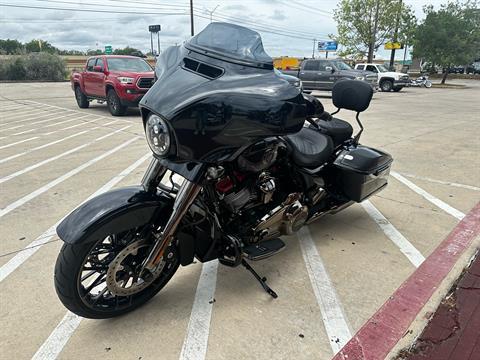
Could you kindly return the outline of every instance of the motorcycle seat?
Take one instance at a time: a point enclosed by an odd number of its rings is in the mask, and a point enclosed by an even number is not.
[[[316,130],[323,134],[330,136],[332,139],[335,147],[339,146],[347,140],[350,139],[353,133],[353,129],[351,125],[347,122],[343,120],[336,118],[332,118],[328,120],[319,119],[315,121],[318,127],[318,130],[312,125],[309,126],[309,128]]]
[[[300,131],[294,134],[285,136],[285,139],[292,151],[292,157],[294,162],[298,165],[302,167],[312,168],[317,167],[323,164],[327,161],[334,151],[334,146],[331,138],[307,127],[303,127]]]

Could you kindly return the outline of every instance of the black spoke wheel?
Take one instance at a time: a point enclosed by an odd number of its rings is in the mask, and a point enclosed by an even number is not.
[[[146,273],[141,271],[142,263],[148,254],[151,244],[140,238],[140,228],[118,234],[111,234],[97,241],[79,244],[64,244],[57,259],[55,270],[55,287],[58,295],[63,304],[71,311],[80,316],[90,318],[111,318],[133,310],[146,302],[162,289],[175,273],[179,265],[178,253],[175,246],[171,245],[167,248],[163,261],[154,273]]]
[[[121,116],[125,114],[127,109],[127,107],[122,105],[120,99],[116,93],[115,90],[111,89],[108,91],[107,98],[107,103],[110,113],[114,116]]]
[[[89,102],[86,96],[82,91],[79,85],[75,86],[75,97],[79,108],[88,108],[89,106]]]

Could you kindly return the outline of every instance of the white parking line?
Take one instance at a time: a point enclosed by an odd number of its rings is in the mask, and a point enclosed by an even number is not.
[[[2,217],[31,200],[47,191],[51,188],[57,185],[73,176],[77,174],[86,168],[92,165],[106,157],[112,154],[129,145],[136,140],[140,139],[140,137],[135,137],[118,146],[90,160],[76,168],[57,178],[53,180],[47,184],[28,194],[8,205],[4,208],[0,209],[0,218]]]
[[[184,340],[180,356],[180,360],[203,360],[206,356],[212,311],[214,302],[212,300],[215,294],[217,275],[218,261],[214,260],[203,264],[199,281],[197,287],[194,301],[187,329],[187,333]]]
[[[20,132],[9,135],[10,136],[16,136],[30,133],[39,129],[47,128],[48,127],[57,126],[69,122],[74,121],[79,119],[77,118],[72,118],[70,119],[64,120],[57,123],[40,126],[41,127],[30,129],[31,130],[20,131]],[[83,117],[87,116],[89,115],[86,115]]]
[[[5,106],[0,107],[1,111],[15,111],[17,109],[21,108],[28,104],[12,103],[14,104],[9,104]]]
[[[64,118],[71,115],[69,114],[65,115],[56,117],[50,117],[46,119],[36,121],[32,122],[28,120],[34,120],[45,117],[50,115],[54,116],[62,113],[58,113],[56,114],[50,114],[32,118],[26,119],[21,121],[29,121],[28,123],[24,124],[17,125],[12,127],[1,129],[0,128],[0,132],[16,129],[21,127],[34,125],[36,124],[43,123],[51,121],[55,121],[61,118]]]
[[[370,217],[375,221],[385,234],[400,250],[415,267],[419,267],[425,258],[382,214],[369,200],[367,200],[361,203],[362,206]]]
[[[298,231],[298,237],[302,253],[307,270],[314,293],[321,312],[325,329],[328,336],[330,345],[335,355],[352,337],[350,328],[342,305],[338,297],[334,286],[331,281],[313,240],[309,228],[306,226]]]
[[[31,116],[33,114],[24,114],[30,116],[28,118],[14,121],[8,124],[14,124],[20,122],[24,122],[43,118],[47,116],[54,116],[56,115],[65,113],[65,111],[57,111],[53,112],[47,112],[43,114],[36,114],[35,116]]]
[[[459,220],[463,219],[465,215],[464,213],[456,209],[422,189],[407,179],[396,172],[391,170],[391,175],[398,180],[418,194],[420,195],[441,209]]]
[[[0,164],[11,160],[22,156],[32,152],[38,150],[57,144],[70,139],[84,134],[90,131],[97,129],[99,127],[96,127],[89,129],[79,132],[73,134],[51,142],[32,148],[20,153],[1,159],[0,160]]]
[[[32,116],[34,113],[36,117],[37,116],[52,115],[57,114],[63,112],[56,109],[55,110],[47,109],[49,110],[33,109],[25,109],[27,110],[18,111],[14,113],[8,114],[8,118],[14,120],[6,123],[7,124],[11,124],[23,122],[24,122],[29,120],[33,118],[23,118],[27,116]]]
[[[34,103],[35,104],[53,108],[59,109],[72,112],[84,114],[86,113],[85,111],[81,111],[65,108],[53,105],[47,104],[42,103],[30,100],[26,100],[30,103]],[[109,119],[110,117],[105,116],[101,115],[97,115],[104,118]],[[131,122],[125,119],[119,119],[122,121]]]
[[[40,133],[39,136],[45,136],[53,134],[61,131],[79,127],[91,124],[100,125],[94,128],[97,128],[102,127],[106,127],[119,121],[120,120],[115,120],[101,125],[94,122],[95,121],[99,119],[100,119],[100,117],[96,117],[89,121],[81,122],[81,123],[62,128],[57,130],[45,133]]]
[[[14,146],[18,144],[33,140],[38,138],[38,136],[34,137],[26,139],[12,143],[10,143],[6,145],[0,146],[0,149],[3,149]]]
[[[133,125],[128,125],[115,131],[109,133],[100,137],[64,152],[36,163],[23,169],[17,171],[9,175],[0,178],[0,184],[10,180],[16,177],[26,173],[32,170],[59,159],[65,156],[69,155],[78,151],[97,142],[123,131],[132,126]],[[87,129],[84,133],[88,131]]]
[[[70,337],[79,325],[82,319],[82,318],[68,311],[64,317],[46,340],[34,355],[31,360],[51,360],[56,359],[59,354],[68,341]]]
[[[58,221],[46,231],[29,244],[5,264],[0,269],[0,283],[23,263],[46,243],[52,240],[52,239],[56,234],[56,228],[64,218],[64,217]],[[147,153],[138,160],[110,180],[81,203],[77,207],[95,197],[111,189],[148,159],[151,158],[151,153]]]
[[[417,179],[426,181],[440,184],[445,185],[447,185],[455,187],[463,188],[475,191],[480,191],[480,187],[452,182],[444,181],[439,180],[421,176],[405,173],[402,172],[400,175],[402,175],[406,177]]]

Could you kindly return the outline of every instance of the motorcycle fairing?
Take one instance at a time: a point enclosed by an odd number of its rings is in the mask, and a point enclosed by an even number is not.
[[[262,54],[258,49],[262,42],[259,38],[246,44],[254,48],[241,49],[237,52],[228,51],[220,53],[221,41],[228,38],[229,44],[236,41],[244,41],[238,37],[243,34],[238,28],[254,33],[250,30],[230,24],[212,23],[201,33],[184,45],[170,48],[163,52],[157,61],[156,70],[157,81],[144,97],[140,104],[144,125],[149,112],[153,112],[168,120],[175,138],[175,153],[170,156],[171,160],[182,161],[215,162],[229,160],[242,149],[265,137],[280,136],[298,132],[302,128],[306,114],[306,101],[298,89],[276,75],[267,65],[272,64],[271,59],[266,54],[253,56],[252,52]],[[228,37],[222,36],[215,48],[209,48],[197,39],[204,36],[203,32],[218,34],[218,26],[224,31],[234,27],[234,34]],[[208,72],[199,70],[202,64],[222,71],[209,73],[220,76],[215,78],[207,77]],[[198,62],[198,67],[192,66],[192,62]]]

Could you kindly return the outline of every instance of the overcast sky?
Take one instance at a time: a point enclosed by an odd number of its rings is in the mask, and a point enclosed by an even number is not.
[[[34,39],[43,39],[62,49],[103,49],[105,45],[111,45],[115,48],[120,47],[131,46],[147,52],[150,48],[149,24],[161,24],[162,30],[160,34],[161,46],[166,47],[190,38],[189,0],[17,0],[0,0],[2,5],[28,6],[24,8],[0,6],[0,38],[17,39],[24,42]],[[332,17],[333,10],[337,5],[337,1],[331,0],[194,0],[195,14],[195,34],[204,28],[210,21],[210,12],[218,5],[213,15],[214,21],[227,21],[254,28],[261,33],[266,51],[272,56],[286,55],[293,56],[312,56],[313,38],[327,40],[329,34],[336,33],[336,25]],[[407,4],[412,5],[418,18],[423,17],[422,6],[429,4],[438,5],[448,0],[403,0]],[[380,51],[378,57],[387,57],[389,52]],[[43,9],[39,8],[56,8],[61,10]],[[404,54],[398,54],[398,58],[402,58]],[[66,9],[74,9],[83,11],[72,11]]]

